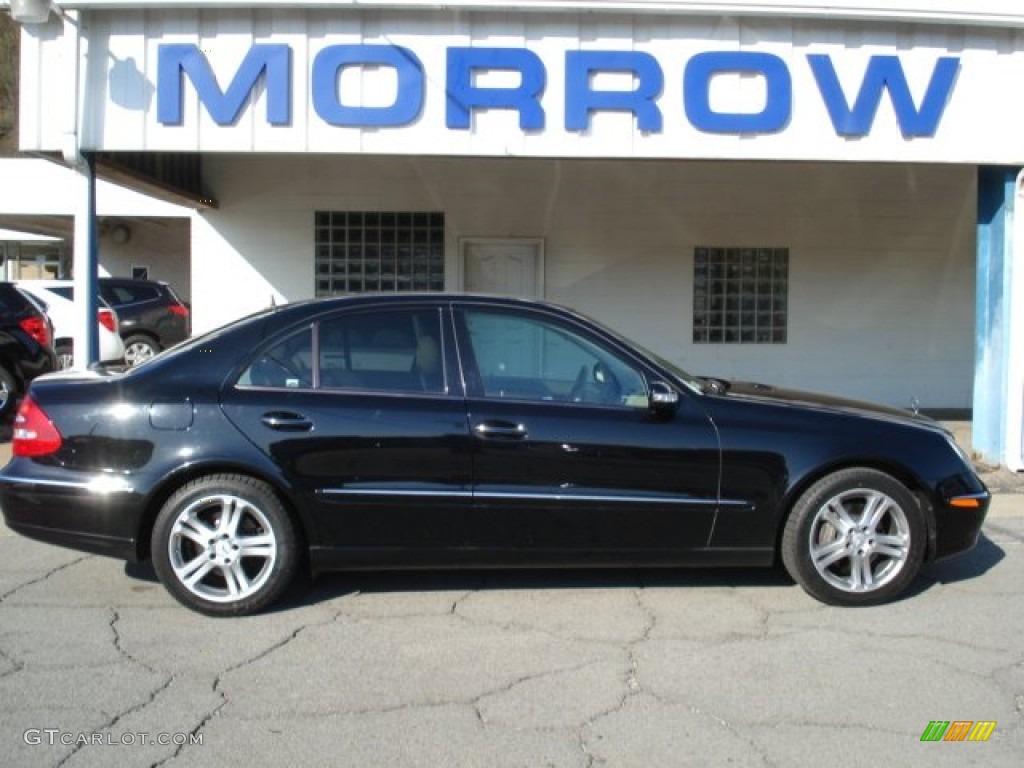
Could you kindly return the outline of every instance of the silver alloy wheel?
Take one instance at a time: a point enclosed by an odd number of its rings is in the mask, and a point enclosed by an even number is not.
[[[72,368],[74,361],[72,347],[66,344],[61,344],[55,349],[56,357],[57,370],[67,370]]]
[[[5,413],[11,399],[14,395],[8,383],[6,375],[0,376],[0,413]]]
[[[838,494],[821,506],[814,515],[809,532],[809,547],[810,559],[819,575],[831,586],[848,593],[866,593],[880,589],[895,579],[907,561],[911,545],[910,525],[902,507],[891,496],[874,489],[851,489]]]
[[[156,351],[152,344],[141,341],[137,341],[126,345],[124,353],[125,363],[130,367],[149,359],[155,355]]]
[[[278,554],[278,544],[269,520],[261,510],[246,499],[230,494],[203,497],[184,508],[174,521],[168,543],[168,556],[175,576],[184,587],[202,599],[219,603],[230,603],[245,599],[259,591],[270,577]]]

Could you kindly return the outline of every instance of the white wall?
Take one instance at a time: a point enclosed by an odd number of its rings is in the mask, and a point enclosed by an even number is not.
[[[493,159],[476,160],[308,156],[211,156],[204,161],[204,177],[222,208],[197,215],[192,236],[194,328],[201,331],[274,302],[307,298],[313,295],[313,215],[316,210],[428,210],[446,213],[448,288],[457,290],[459,237],[544,237],[547,297],[593,315],[692,371],[830,391],[907,407],[914,396],[926,407],[970,407],[973,375],[974,333],[974,256],[976,184],[974,167],[942,166]],[[769,246],[790,248],[789,342],[784,345],[692,345],[693,249],[698,246]]]

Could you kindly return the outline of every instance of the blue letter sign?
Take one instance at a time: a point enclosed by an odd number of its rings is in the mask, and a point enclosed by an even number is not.
[[[543,130],[546,118],[539,100],[546,85],[546,72],[543,63],[537,55],[527,49],[513,48],[476,48],[454,47],[447,50],[447,95],[446,126],[451,129],[470,129],[470,114],[474,108],[515,110],[519,112],[519,125],[522,130]],[[519,86],[512,88],[479,87],[473,83],[473,74],[480,70],[502,70],[519,72],[521,79]]]
[[[792,79],[783,59],[771,54],[752,52],[708,52],[693,56],[686,66],[684,76],[684,105],[687,117],[693,126],[699,130],[711,133],[770,133],[782,130],[790,120],[792,109]],[[766,82],[766,101],[763,109],[756,113],[729,113],[715,112],[710,105],[710,83],[713,76],[727,72],[762,74]]]
[[[424,77],[422,64],[411,51],[403,47],[388,45],[337,45],[324,48],[315,58],[312,70],[312,98],[315,111],[328,124],[340,126],[402,126],[418,118],[422,108],[424,96]],[[398,84],[396,98],[391,106],[381,107],[349,106],[342,104],[339,95],[338,81],[342,69],[352,66],[387,66],[396,69]]]
[[[656,59],[648,53],[637,51],[569,51],[566,55],[566,85],[565,128],[571,131],[585,131],[589,126],[589,116],[592,111],[607,110],[632,112],[636,116],[638,129],[655,133],[662,129],[662,114],[655,101],[663,90],[663,73]],[[592,74],[603,71],[634,73],[637,80],[637,88],[627,91],[596,91],[592,89]]]
[[[836,131],[840,136],[861,137],[870,133],[884,90],[888,90],[902,134],[905,138],[934,136],[946,105],[950,97],[959,68],[959,58],[942,56],[937,62],[919,111],[915,106],[900,59],[895,56],[874,56],[870,59],[865,76],[853,107],[849,107],[830,57],[825,55],[809,54],[808,59]]]
[[[265,74],[267,102],[267,121],[273,125],[287,125],[290,121],[291,99],[291,47],[285,44],[255,44],[249,50],[226,91],[222,91],[206,58],[196,45],[189,44],[166,44],[158,47],[157,119],[160,123],[176,125],[183,121],[183,93],[184,83],[181,73],[188,75],[196,90],[200,101],[218,125],[230,125],[236,121],[261,74]]]

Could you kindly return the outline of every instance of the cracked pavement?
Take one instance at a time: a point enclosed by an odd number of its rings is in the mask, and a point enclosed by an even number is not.
[[[1024,752],[1024,611],[1019,607],[1024,564],[1024,505],[990,517],[981,544],[965,556],[928,567],[906,599],[879,608],[841,609],[817,604],[778,571],[645,571],[346,574],[322,578],[306,593],[265,616],[230,620],[205,618],[181,608],[156,582],[151,570],[30,541],[0,527],[0,748],[4,766],[157,766],[227,765],[575,767],[604,766],[817,766],[830,759],[846,766],[1019,766]],[[994,720],[999,723],[986,743],[920,743],[930,720]],[[26,743],[26,729],[56,729],[72,742],[99,734],[101,743]],[[152,743],[160,733],[201,736],[202,744]]]

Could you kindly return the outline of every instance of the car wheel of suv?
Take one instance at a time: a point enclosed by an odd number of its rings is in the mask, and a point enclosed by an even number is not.
[[[903,591],[915,578],[923,562],[926,533],[924,515],[917,501],[905,486],[889,475],[865,467],[836,472],[815,483],[796,502],[784,528],[781,552],[786,569],[805,591],[823,602],[836,605],[868,605],[882,603]]]
[[[170,497],[158,514],[152,534],[151,549],[155,570],[162,583],[177,600],[192,609],[211,616],[245,615],[258,612],[277,600],[293,581],[299,562],[298,542],[294,524],[280,501],[267,484],[253,478],[232,474],[220,474],[200,478],[185,485]]]
[[[17,402],[18,392],[17,383],[11,373],[5,368],[0,365],[0,418],[6,418],[13,410]]]
[[[125,362],[129,367],[133,366],[156,355],[161,349],[159,344],[151,337],[140,334],[136,334],[128,337],[124,340],[125,352],[124,354]]]

